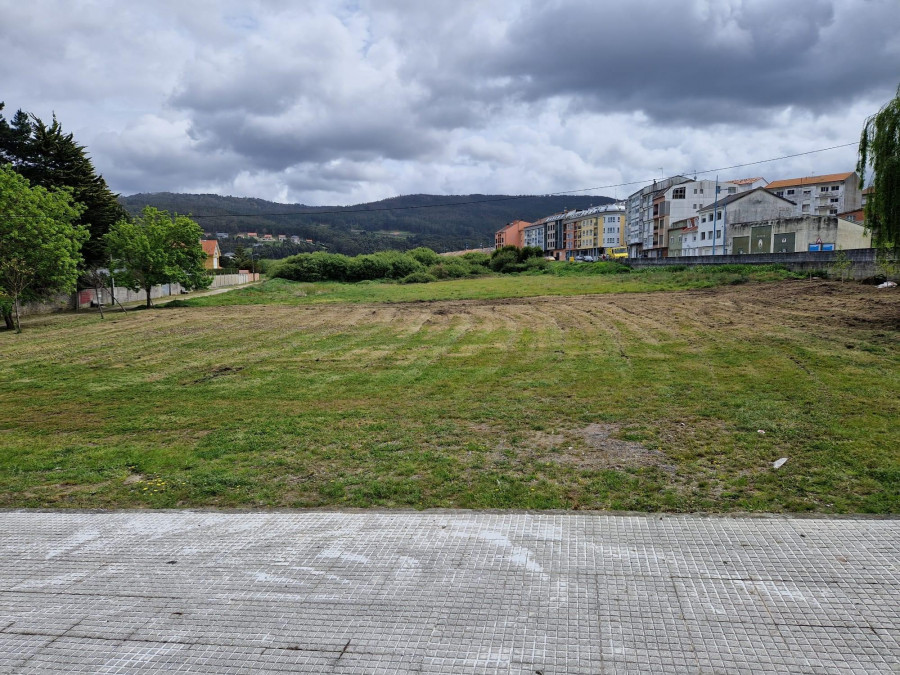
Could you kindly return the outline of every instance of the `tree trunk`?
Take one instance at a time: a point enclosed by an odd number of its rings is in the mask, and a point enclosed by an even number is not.
[[[147,285],[146,290],[146,305],[147,309],[152,307],[151,298],[151,287]]]
[[[6,329],[11,330],[15,330],[15,324],[13,318],[11,309],[9,310],[4,309],[3,313],[3,317],[6,327]]]
[[[19,312],[19,304],[18,295],[14,296],[15,320],[15,327],[17,333],[21,333],[20,317]]]

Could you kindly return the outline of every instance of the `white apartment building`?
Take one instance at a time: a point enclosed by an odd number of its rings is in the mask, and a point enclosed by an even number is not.
[[[627,217],[629,256],[658,258],[668,256],[668,231],[673,224],[696,216],[700,210],[715,204],[717,180],[693,180],[680,175],[646,187],[629,197]],[[718,182],[719,199],[758,188],[766,181],[761,177],[751,178]]]
[[[859,176],[854,172],[841,173],[780,180],[770,183],[765,187],[779,196],[796,203],[795,215],[835,215],[859,209],[862,204],[862,196],[859,187]]]
[[[607,249],[625,246],[626,203],[623,201],[601,207],[605,210],[601,214],[601,246],[604,251]]]

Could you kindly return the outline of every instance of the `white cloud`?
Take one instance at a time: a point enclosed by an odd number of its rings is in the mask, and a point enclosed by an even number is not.
[[[894,93],[900,48],[900,18],[894,0],[703,0],[660,3],[643,0],[598,3],[587,0],[481,2],[477,0],[358,0],[163,1],[126,6],[106,0],[72,3],[64,0],[0,1],[0,96],[10,113],[20,107],[46,118],[53,112],[88,150],[112,187],[120,192],[204,191],[315,204],[354,203],[408,193],[544,193],[651,178],[659,174],[729,165],[856,140],[863,119]],[[781,176],[851,169],[855,156],[853,148],[736,170],[733,175]],[[621,198],[629,187],[602,191]]]

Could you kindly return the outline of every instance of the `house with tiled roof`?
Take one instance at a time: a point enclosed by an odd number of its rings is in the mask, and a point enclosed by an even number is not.
[[[727,181],[727,182],[740,187],[740,190],[752,190],[761,187],[765,187],[769,182],[763,177],[751,177],[749,178],[739,179]]]
[[[858,209],[862,206],[862,198],[859,186],[859,176],[854,172],[846,172],[779,180],[768,184],[766,188],[778,195],[796,203],[795,215],[833,215]]]
[[[201,244],[203,251],[206,255],[204,265],[206,269],[220,269],[219,261],[221,256],[221,250],[217,239],[209,239],[207,240],[201,240]]]

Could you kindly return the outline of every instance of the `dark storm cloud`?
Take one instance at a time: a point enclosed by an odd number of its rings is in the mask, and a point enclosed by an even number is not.
[[[483,93],[476,85],[490,78],[505,78],[504,94],[530,103],[556,96],[571,97],[574,105],[601,111],[642,110],[658,122],[700,124],[712,122],[761,123],[760,113],[792,106],[817,112],[876,91],[889,91],[896,83],[900,58],[900,10],[895,0],[843,2],[827,0],[686,3],[640,1],[624,3],[573,2],[561,3],[532,3],[509,25],[502,46],[486,53],[475,48],[464,61],[474,76],[460,93],[480,100]],[[435,86],[440,91],[447,77]]]
[[[356,115],[337,112],[294,123],[290,113],[281,118],[257,118],[235,113],[195,116],[191,132],[199,143],[200,150],[227,150],[244,158],[255,167],[270,170],[281,170],[300,163],[329,161],[337,157],[358,161],[381,159],[411,160],[425,157],[438,146],[427,128],[413,128],[395,117],[380,116],[367,119]]]

